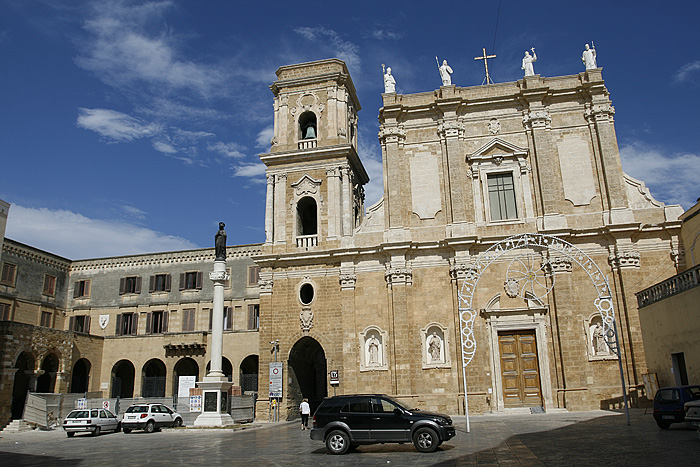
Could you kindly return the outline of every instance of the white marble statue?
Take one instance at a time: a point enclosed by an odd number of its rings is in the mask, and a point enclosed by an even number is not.
[[[447,60],[443,60],[441,67],[438,59],[436,55],[436,61],[438,64],[443,86],[447,86],[452,84],[451,79],[451,75],[453,72],[452,68],[448,65]]]
[[[429,336],[428,352],[430,356],[430,363],[441,363],[441,351],[442,341],[435,331],[434,331],[430,337]]]
[[[585,66],[585,70],[593,69],[597,68],[596,59],[596,52],[595,47],[589,47],[589,44],[585,44],[585,50],[583,51],[581,59]]]
[[[524,70],[524,76],[531,76],[535,75],[533,63],[537,61],[537,58],[534,47],[531,48],[532,53],[532,57],[528,51],[525,51],[525,54],[522,60],[522,64],[521,69]]]
[[[394,76],[393,78],[391,67],[387,67],[384,72],[384,64],[382,66],[384,73],[384,93],[396,93],[395,88],[396,82]]]
[[[609,353],[607,343],[606,343],[602,325],[598,323],[595,326],[593,331],[592,340],[593,347],[596,355],[605,355]]]
[[[377,366],[381,365],[379,354],[379,340],[375,336],[371,336],[367,343],[368,362],[368,366]]]

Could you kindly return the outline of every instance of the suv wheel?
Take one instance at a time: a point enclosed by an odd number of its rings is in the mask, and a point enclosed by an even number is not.
[[[437,433],[431,428],[424,427],[416,430],[413,436],[413,442],[416,449],[421,452],[428,453],[434,452],[437,448],[439,443],[439,439]]]
[[[152,419],[149,421],[148,421],[144,429],[145,432],[148,433],[153,433],[155,428],[155,424]]]
[[[182,419],[177,417],[173,423],[173,427],[181,427],[183,423]]]
[[[666,422],[658,421],[656,422],[659,428],[664,429],[664,430],[669,429],[670,425],[670,423]]]
[[[344,432],[339,430],[335,430],[330,433],[326,439],[326,446],[329,451],[333,454],[339,455],[344,454],[349,450],[350,444],[348,435]]]

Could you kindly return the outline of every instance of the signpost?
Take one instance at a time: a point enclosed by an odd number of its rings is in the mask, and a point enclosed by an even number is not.
[[[269,369],[269,398],[271,401],[273,412],[273,421],[279,421],[279,403],[282,397],[283,375],[283,362],[271,362]]]
[[[336,394],[336,387],[339,386],[339,371],[337,370],[331,370],[330,373],[330,385],[333,386],[334,392],[334,397]]]

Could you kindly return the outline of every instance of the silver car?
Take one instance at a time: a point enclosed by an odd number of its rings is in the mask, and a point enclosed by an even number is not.
[[[104,409],[78,409],[70,412],[64,420],[63,427],[68,437],[73,437],[76,432],[90,432],[93,436],[97,436],[103,431],[112,431],[116,432],[120,431],[121,425],[116,416],[108,410]]]

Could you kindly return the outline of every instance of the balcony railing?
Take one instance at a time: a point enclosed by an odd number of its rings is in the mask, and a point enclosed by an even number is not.
[[[317,246],[318,242],[318,237],[315,233],[314,235],[300,235],[296,237],[296,243],[297,247],[302,248],[308,248]]]
[[[700,264],[653,286],[639,292],[635,294],[638,301],[638,308],[644,307],[690,289],[700,286]]]
[[[315,139],[306,139],[298,142],[298,149],[312,149],[317,147],[317,140]]]

